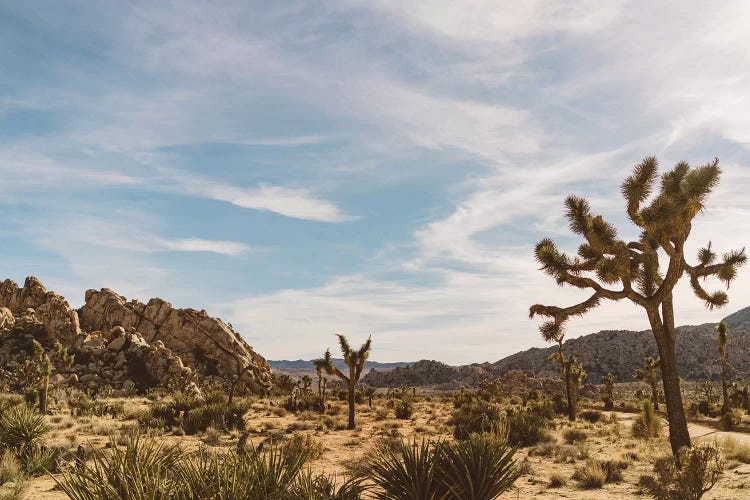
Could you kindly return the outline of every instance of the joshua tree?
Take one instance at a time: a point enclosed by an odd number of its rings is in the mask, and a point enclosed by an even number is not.
[[[728,342],[728,334],[726,322],[722,321],[717,326],[717,342],[719,350],[722,372],[722,391],[723,399],[721,411],[722,414],[726,414],[730,410],[728,391],[727,371],[726,354],[726,346]]]
[[[347,340],[343,335],[337,334],[341,350],[346,364],[349,370],[348,376],[335,367],[331,356],[330,349],[327,349],[322,359],[316,361],[316,367],[319,362],[329,375],[335,375],[341,379],[347,385],[348,393],[348,404],[349,408],[348,421],[348,429],[355,429],[355,389],[363,370],[365,362],[368,359],[371,347],[371,338],[369,337],[359,350],[353,350],[350,346]]]
[[[307,375],[303,375],[298,382],[297,386],[304,392],[306,393],[310,392],[310,388],[312,383],[312,378]]]
[[[312,361],[315,367],[318,379],[318,394],[323,404],[325,403],[326,393],[326,388],[327,380],[322,373],[326,372],[326,359],[317,359]]]
[[[717,159],[700,168],[692,168],[683,161],[661,176],[658,195],[650,197],[658,181],[657,160],[650,156],[635,167],[634,172],[622,185],[622,193],[626,199],[628,217],[642,231],[638,240],[629,242],[618,238],[616,230],[600,216],[592,216],[589,204],[585,199],[575,196],[567,197],[565,213],[572,231],[587,240],[578,248],[577,256],[571,257],[560,251],[550,239],[540,240],[535,249],[535,254],[544,271],[555,279],[559,285],[567,284],[579,289],[589,289],[593,292],[585,301],[567,308],[537,304],[530,307],[530,316],[540,315],[550,318],[539,327],[545,339],[553,339],[562,332],[569,317],[583,315],[600,304],[603,299],[615,300],[628,299],[645,310],[659,351],[672,450],[675,456],[681,447],[690,445],[676,365],[675,348],[676,337],[673,301],[673,289],[683,275],[687,275],[694,292],[710,309],[723,306],[729,301],[724,291],[709,293],[704,289],[700,278],[717,277],[728,286],[747,259],[744,250],[727,252],[718,264],[710,244],[698,252],[698,265],[688,265],[685,255],[685,246],[690,234],[693,218],[704,210],[706,197],[718,183],[720,171]],[[668,263],[666,271],[660,270],[659,253],[664,253],[662,262]]]
[[[68,353],[66,348],[58,342],[55,343],[51,358],[42,345],[38,341],[32,340],[32,357],[37,366],[39,377],[38,387],[39,405],[39,412],[46,415],[47,409],[47,398],[49,387],[50,378],[54,371],[67,370],[71,367],[74,359],[73,355]]]
[[[372,407],[372,403],[373,397],[376,393],[376,388],[368,385],[367,385],[363,387],[363,393],[365,397],[367,397],[368,401],[368,405],[371,409]]]
[[[586,374],[581,364],[577,359],[575,355],[566,356],[563,349],[563,343],[564,335],[562,332],[554,338],[558,345],[557,352],[550,356],[549,360],[560,364],[560,373],[565,383],[567,404],[567,413],[570,421],[575,421],[577,412],[577,400],[578,388],[585,378]]]
[[[605,410],[612,410],[614,407],[613,392],[614,394],[614,385],[616,380],[616,376],[609,372],[602,380],[605,386],[605,396],[604,400]]]
[[[659,407],[658,399],[658,383],[660,376],[660,369],[661,361],[658,356],[655,358],[649,356],[644,359],[644,363],[642,367],[638,368],[634,371],[634,378],[645,383],[651,388],[652,400],[654,410],[658,411]]]

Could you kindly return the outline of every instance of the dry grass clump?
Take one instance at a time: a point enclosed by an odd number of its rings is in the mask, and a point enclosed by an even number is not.
[[[559,488],[565,486],[567,483],[565,476],[558,472],[553,472],[550,476],[548,484],[548,488]]]
[[[584,442],[588,437],[587,433],[579,429],[574,429],[567,430],[563,433],[563,437],[565,441],[569,444],[573,444],[579,442]]]
[[[605,484],[607,477],[607,472],[602,464],[597,461],[592,461],[574,472],[573,479],[578,482],[579,486],[584,489],[599,489]]]
[[[586,410],[579,413],[580,417],[584,420],[590,423],[596,423],[600,421],[604,420],[604,416],[602,412],[598,410]]]
[[[727,459],[736,460],[746,464],[750,463],[750,445],[742,442],[735,438],[730,436],[721,441],[721,445],[724,455]]]

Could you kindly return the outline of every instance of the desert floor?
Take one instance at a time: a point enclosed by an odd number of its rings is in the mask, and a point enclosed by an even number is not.
[[[616,422],[612,422],[611,413],[605,411],[606,422],[589,423],[582,420],[572,424],[563,418],[555,419],[554,442],[518,450],[516,457],[525,469],[524,475],[516,481],[516,490],[505,494],[503,498],[571,499],[614,498],[620,499],[647,498],[638,488],[639,476],[652,474],[653,459],[669,453],[665,422],[661,438],[649,440],[636,439],[630,436],[630,427],[637,414],[614,411]],[[295,432],[309,434],[323,446],[323,454],[310,465],[313,471],[344,474],[346,464],[356,464],[378,439],[392,437],[450,439],[452,429],[447,423],[453,408],[450,398],[435,396],[417,403],[412,419],[396,420],[391,409],[386,415],[385,399],[376,399],[371,410],[366,404],[358,406],[358,429],[351,431],[345,430],[346,404],[338,401],[326,415],[304,412],[296,415],[285,411],[275,403],[265,400],[256,401],[247,416],[250,439],[256,445],[270,439],[278,439]],[[132,432],[136,425],[131,417],[140,409],[145,409],[150,401],[143,398],[126,399],[127,407],[126,416],[122,418],[98,417],[73,417],[63,412],[47,417],[50,429],[45,442],[51,446],[64,446],[74,450],[80,445],[102,449],[107,446],[110,436]],[[572,478],[576,469],[585,464],[587,459],[622,460],[628,463],[621,482],[605,484],[602,489],[582,490]],[[750,465],[728,459],[725,472],[714,488],[703,497],[709,499],[750,499]],[[208,436],[182,436],[149,432],[167,444],[178,444],[186,450],[195,450],[202,446],[235,447],[240,436],[237,432]],[[690,424],[690,431],[695,440],[717,440],[720,444],[730,436],[738,442],[750,444],[750,435],[742,432],[718,432],[707,422]],[[67,498],[56,487],[55,481],[49,476],[32,480],[26,498],[46,500]],[[575,427],[587,433],[584,441],[568,445],[563,438],[565,431]],[[564,479],[564,485],[554,488],[549,485],[551,476],[555,473]]]

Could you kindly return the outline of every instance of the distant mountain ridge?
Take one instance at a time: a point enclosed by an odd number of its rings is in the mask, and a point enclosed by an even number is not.
[[[268,363],[275,372],[297,374],[301,375],[315,371],[311,360],[296,359],[298,360],[267,360]],[[414,364],[414,362],[401,362],[383,363],[369,360],[365,362],[364,372],[366,372],[373,368],[380,370],[388,370],[400,367],[406,367]],[[347,366],[342,358],[333,358],[333,365],[342,370]]]
[[[423,360],[409,367],[400,368],[384,373],[376,370],[367,374],[363,381],[374,386],[422,385],[442,385],[459,383],[472,385],[482,378],[498,378],[510,370],[523,370],[542,377],[558,377],[558,368],[547,359],[556,350],[554,346],[544,348],[533,348],[510,355],[494,363],[475,364],[455,367],[434,361]],[[651,331],[606,330],[568,340],[563,344],[567,352],[576,354],[582,361],[588,375],[587,383],[599,384],[602,377],[611,372],[621,381],[633,381],[633,370],[640,365],[644,357],[657,355],[658,351]],[[720,364],[715,337],[716,322],[700,325],[681,326],[677,328],[677,365],[679,377],[689,380],[717,380],[720,376]],[[750,379],[750,306],[727,316],[724,320],[729,325],[730,343],[727,349],[727,358],[730,379]]]

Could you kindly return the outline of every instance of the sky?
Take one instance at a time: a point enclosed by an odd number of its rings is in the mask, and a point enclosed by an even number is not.
[[[334,333],[344,333],[354,345],[373,335],[372,360],[385,361],[436,359],[453,364],[492,361],[544,342],[527,310],[532,303],[571,305],[586,293],[556,286],[533,259],[534,243],[550,236],[569,252],[578,247],[562,216],[562,202],[569,193],[584,196],[628,238],[638,234],[625,217],[619,185],[639,160],[654,154],[665,169],[684,159],[696,166],[720,157],[723,179],[694,225],[688,252],[691,256],[709,240],[721,252],[750,244],[750,6],[747,2],[451,1],[334,0],[323,2],[70,1],[2,2],[0,10],[0,277],[20,281],[33,274],[79,308],[86,289],[108,287],[129,298],[163,297],[177,306],[203,309],[230,322],[260,354],[270,359],[309,359],[336,345]],[[709,312],[682,282],[676,293],[677,324],[713,322],[750,303],[750,268],[731,287],[727,308]],[[604,329],[646,329],[645,313],[630,303],[607,303],[567,326],[570,338]]]

